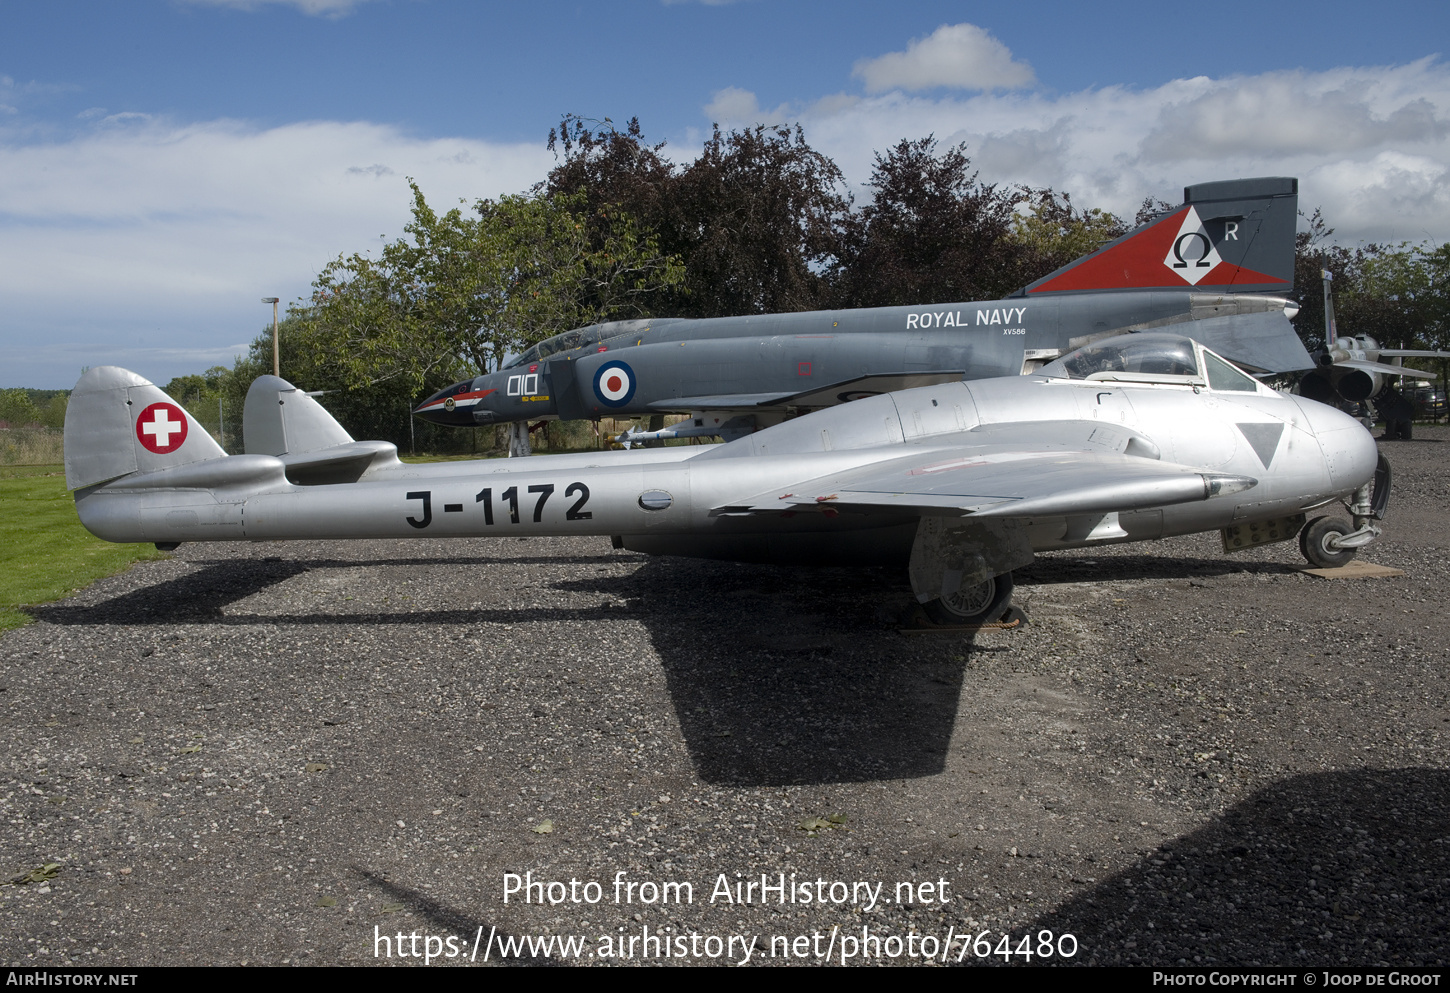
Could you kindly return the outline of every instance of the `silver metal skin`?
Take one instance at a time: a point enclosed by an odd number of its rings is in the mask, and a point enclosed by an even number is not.
[[[246,410],[286,422],[255,434],[273,453],[225,456],[193,421],[178,444],[180,410],[157,387],[122,369],[88,370],[76,386],[66,423],[67,475],[82,523],[97,536],[117,542],[558,535],[611,535],[624,547],[650,552],[757,561],[909,565],[918,598],[935,600],[1027,564],[1035,551],[1156,538],[1284,517],[1359,493],[1375,475],[1379,452],[1360,423],[1331,407],[1272,391],[1188,339],[1147,333],[1095,344],[1033,375],[944,384],[872,397],[797,418],[726,444],[417,465],[401,463],[389,443],[352,441],[321,406],[272,376],[259,380]],[[144,417],[166,419],[173,450],[157,454],[154,430]]]
[[[1313,364],[1289,322],[1298,307],[1287,295],[1292,291],[1297,184],[1292,178],[1271,178],[1200,184],[1185,189],[1184,205],[1001,300],[689,320],[670,318],[615,322],[569,331],[534,346],[503,369],[452,385],[424,401],[414,413],[426,419],[456,426],[688,412],[691,421],[657,432],[632,432],[623,442],[710,435],[729,441],[797,414],[876,394],[947,382],[1023,374],[1089,341],[1124,333],[1169,329],[1189,335],[1242,366],[1265,373],[1309,369]]]

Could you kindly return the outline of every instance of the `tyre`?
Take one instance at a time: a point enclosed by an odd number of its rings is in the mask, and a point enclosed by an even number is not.
[[[1400,421],[1399,438],[1407,441],[1412,440],[1413,430],[1413,422],[1407,419]]]
[[[1353,532],[1355,528],[1341,520],[1322,516],[1307,523],[1300,533],[1300,544],[1301,552],[1309,563],[1316,568],[1335,568],[1345,565],[1356,556],[1357,548],[1336,549],[1329,545],[1331,540]]]
[[[996,621],[1007,608],[1014,586],[1011,572],[988,579],[982,583],[969,587],[964,587],[948,597],[938,598],[923,604],[923,609],[934,623],[946,625],[973,625]]]

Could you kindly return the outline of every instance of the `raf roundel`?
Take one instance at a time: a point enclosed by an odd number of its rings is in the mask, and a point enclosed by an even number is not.
[[[605,363],[596,373],[593,380],[594,392],[601,402],[610,407],[621,407],[629,403],[635,393],[636,384],[634,374],[628,365],[621,361],[616,360]]]
[[[188,420],[184,412],[173,403],[157,402],[146,407],[137,418],[135,427],[137,439],[146,450],[155,454],[167,454],[178,450],[185,441],[188,433]]]

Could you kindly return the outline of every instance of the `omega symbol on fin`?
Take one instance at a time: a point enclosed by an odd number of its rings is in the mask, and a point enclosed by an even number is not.
[[[1164,264],[1191,285],[1195,285],[1204,278],[1223,261],[1194,207],[1190,207],[1185,213],[1180,227],[1164,260]]]
[[[137,418],[135,431],[138,440],[145,449],[155,454],[165,454],[177,450],[187,440],[188,422],[184,413],[174,403],[158,402],[146,407]]]
[[[601,402],[610,407],[620,407],[628,404],[634,395],[636,383],[633,373],[629,366],[621,361],[615,360],[603,364],[596,373],[593,381],[594,391]]]

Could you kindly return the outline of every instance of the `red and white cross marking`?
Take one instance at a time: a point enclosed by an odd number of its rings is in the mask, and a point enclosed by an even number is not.
[[[188,431],[188,420],[183,411],[174,404],[166,402],[156,402],[143,409],[136,422],[136,433],[138,441],[147,450],[155,454],[166,454],[177,450],[185,442]]]

